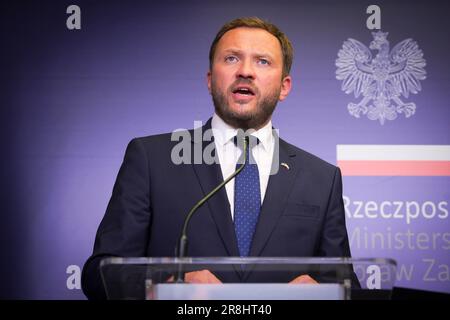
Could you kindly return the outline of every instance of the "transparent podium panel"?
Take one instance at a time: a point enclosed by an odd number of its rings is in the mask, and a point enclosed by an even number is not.
[[[129,258],[110,257],[101,260],[100,271],[108,299],[157,300],[338,300],[361,299],[390,299],[395,282],[396,272],[396,263],[393,259],[375,258],[354,259],[348,258],[283,258],[277,257],[217,258]],[[199,276],[206,273],[214,279],[214,283],[202,283],[198,280]]]

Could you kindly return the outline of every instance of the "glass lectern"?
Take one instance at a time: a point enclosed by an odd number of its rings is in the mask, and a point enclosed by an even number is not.
[[[225,257],[217,258],[127,258],[112,257],[103,259],[100,265],[101,276],[105,287],[108,299],[192,300],[200,299],[207,300],[349,300],[362,295],[358,293],[370,291],[363,296],[377,299],[390,299],[394,285],[396,272],[396,263],[393,259],[369,258],[362,259],[340,258],[324,258],[260,257],[238,258]],[[201,284],[176,281],[189,272],[209,270],[220,280],[221,284]],[[291,284],[290,282],[301,275],[308,275],[318,282],[318,284]]]

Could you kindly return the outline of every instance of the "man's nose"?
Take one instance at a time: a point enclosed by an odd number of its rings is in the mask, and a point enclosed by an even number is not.
[[[250,60],[249,59],[245,59],[241,63],[237,73],[237,78],[255,79],[255,75],[253,66]]]

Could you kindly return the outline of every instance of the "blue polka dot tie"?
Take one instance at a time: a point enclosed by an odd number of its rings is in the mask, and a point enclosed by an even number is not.
[[[247,149],[246,164],[243,170],[235,177],[234,196],[234,222],[239,252],[241,257],[249,256],[252,241],[261,208],[261,200],[259,174],[258,167],[252,155],[251,148],[256,144],[251,141]],[[237,162],[236,169],[241,166],[242,161]]]

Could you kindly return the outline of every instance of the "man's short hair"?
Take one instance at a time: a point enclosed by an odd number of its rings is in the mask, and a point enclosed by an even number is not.
[[[256,28],[265,30],[277,38],[280,43],[282,51],[283,61],[283,78],[289,74],[291,68],[293,57],[293,49],[292,45],[290,41],[287,37],[278,27],[273,24],[261,19],[257,17],[244,17],[242,18],[238,18],[231,21],[222,26],[222,27],[217,34],[211,45],[209,55],[210,70],[212,70],[213,61],[217,45],[219,41],[225,33],[233,29],[240,28],[238,27]]]

